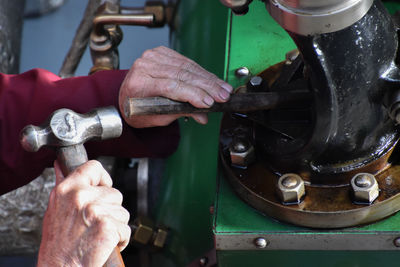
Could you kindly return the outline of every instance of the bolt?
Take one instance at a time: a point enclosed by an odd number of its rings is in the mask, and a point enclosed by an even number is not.
[[[262,249],[260,248],[264,248],[268,246],[269,244],[269,242],[265,239],[261,237],[259,237],[255,239],[254,242],[254,243],[256,247]]]
[[[370,176],[362,174],[361,175],[357,175],[354,182],[355,182],[355,185],[362,188],[370,188],[373,183]]]
[[[237,78],[241,78],[248,77],[250,74],[250,72],[248,68],[244,67],[241,67],[237,69],[236,68],[235,75]]]
[[[249,145],[247,141],[243,139],[242,140],[238,140],[238,141],[234,143],[233,147],[233,151],[238,153],[242,153],[248,150]]]
[[[359,173],[354,176],[351,180],[350,184],[353,191],[354,197],[357,202],[360,202],[368,204],[372,203],[379,195],[379,187],[374,175],[367,173]]]
[[[394,239],[393,243],[396,247],[400,247],[400,237],[398,237]]]
[[[298,179],[294,176],[286,176],[282,181],[282,185],[287,188],[290,189],[294,188],[299,183]]]
[[[202,266],[206,266],[208,263],[208,258],[206,257],[202,257],[199,261],[199,265]]]
[[[250,85],[254,87],[261,86],[261,85],[263,81],[263,79],[259,76],[255,76],[251,78],[250,81]]]
[[[232,142],[229,149],[231,160],[232,165],[242,167],[246,167],[254,161],[255,161],[255,152],[254,148],[251,143],[247,140],[243,138],[237,138]]]
[[[299,203],[305,194],[305,189],[304,182],[300,176],[296,174],[290,173],[283,175],[279,178],[277,188],[277,192],[282,201],[287,204],[290,203]]]

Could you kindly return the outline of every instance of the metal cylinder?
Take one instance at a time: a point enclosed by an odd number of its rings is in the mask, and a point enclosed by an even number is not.
[[[373,0],[327,0],[323,1],[319,0],[270,0],[267,4],[267,8],[272,17],[284,28],[291,32],[302,35],[310,35],[334,32],[338,31],[350,26],[362,18],[372,6]]]
[[[25,0],[16,0],[14,1],[0,0],[0,72],[14,74],[18,73],[19,69],[19,64],[21,41],[24,8]]]

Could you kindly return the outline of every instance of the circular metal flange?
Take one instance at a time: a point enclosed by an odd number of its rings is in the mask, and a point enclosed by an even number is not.
[[[328,0],[324,1],[320,0],[271,0],[267,2],[267,8],[272,17],[285,29],[291,32],[304,36],[311,35],[335,32],[350,26],[362,18],[366,14],[373,4],[374,0]]]
[[[282,202],[275,189],[280,177],[271,171],[268,167],[268,161],[257,159],[258,160],[246,169],[231,167],[229,157],[221,148],[221,160],[225,176],[229,181],[238,195],[246,202],[259,211],[278,220],[301,226],[316,228],[341,228],[371,223],[389,216],[400,210],[400,165],[394,165],[383,172],[375,176],[377,182],[380,190],[379,195],[372,204],[361,204],[354,201],[352,192],[351,185],[338,187],[332,186],[318,186],[307,183],[305,187],[306,194],[302,202],[289,205]]]

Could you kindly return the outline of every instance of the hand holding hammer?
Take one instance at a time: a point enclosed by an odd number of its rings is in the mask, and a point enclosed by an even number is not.
[[[55,250],[44,253],[50,257],[57,258],[60,251],[70,255],[65,255],[66,261],[81,261],[87,263],[94,262],[87,258],[94,253],[106,240],[91,240],[90,237],[101,236],[101,231],[106,232],[111,229],[109,221],[113,222],[113,217],[118,218],[116,224],[122,224],[120,228],[125,229],[129,240],[129,227],[124,225],[129,220],[129,215],[120,205],[122,201],[122,195],[111,187],[113,181],[102,167],[90,162],[81,167],[88,159],[83,143],[91,139],[105,139],[119,137],[122,132],[122,123],[117,110],[112,107],[93,110],[86,114],[79,114],[67,109],[60,109],[53,113],[41,127],[30,125],[25,127],[21,133],[21,143],[25,150],[35,152],[43,146],[57,147],[57,161],[64,177],[70,176],[52,191],[49,203],[48,211],[45,217],[45,223],[52,225],[54,229],[49,233],[44,231],[43,237],[50,243],[59,245],[59,247],[49,248]],[[116,247],[104,266],[124,266],[118,247]],[[57,216],[47,214],[54,207],[54,212],[65,219],[64,227],[60,227]],[[71,244],[57,243],[57,234],[68,240]],[[107,206],[111,209],[106,215],[98,211],[103,206]],[[77,203],[67,203],[61,201],[63,198]],[[67,250],[73,245],[74,249]],[[79,167],[78,172],[73,171]],[[110,193],[104,196],[104,192]],[[75,216],[78,212],[81,216]],[[122,233],[117,231],[117,235]],[[93,242],[87,244],[83,242]],[[100,258],[105,256],[100,254]]]

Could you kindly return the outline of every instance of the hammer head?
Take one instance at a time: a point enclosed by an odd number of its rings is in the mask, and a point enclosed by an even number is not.
[[[42,126],[27,125],[22,131],[20,141],[23,147],[27,151],[36,152],[43,146],[49,146],[62,147],[75,145],[84,143],[91,139],[101,139],[101,140],[119,137],[122,132],[122,122],[118,110],[114,107],[107,107],[95,109],[85,114],[80,114],[68,109],[60,109],[54,112]]]

